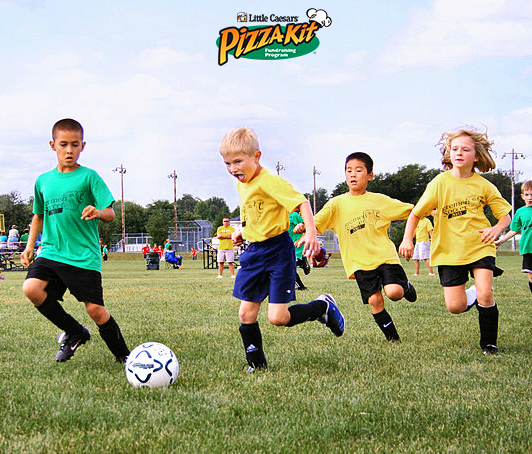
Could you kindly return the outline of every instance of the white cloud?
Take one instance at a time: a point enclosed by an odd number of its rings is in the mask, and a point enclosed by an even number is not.
[[[164,69],[176,65],[186,64],[202,60],[203,56],[194,56],[182,51],[176,51],[168,47],[161,47],[159,48],[147,49],[143,51],[138,58],[138,64],[139,68],[146,71]]]
[[[445,67],[460,65],[482,57],[519,57],[532,55],[532,3],[514,0],[436,0],[431,10],[416,10],[411,16],[410,22],[395,36],[391,39],[389,48],[379,58],[380,71],[387,72],[402,67],[426,65]]]

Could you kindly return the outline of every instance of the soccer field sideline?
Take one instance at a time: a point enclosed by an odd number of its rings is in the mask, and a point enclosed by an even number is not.
[[[347,452],[418,452],[455,450],[461,452],[526,452],[531,450],[531,379],[530,292],[520,269],[520,256],[502,256],[497,261],[506,273],[495,281],[495,294],[500,310],[500,357],[484,358],[478,346],[478,318],[475,310],[458,316],[447,313],[437,276],[411,278],[420,295],[417,303],[385,301],[403,341],[400,345],[388,345],[373,321],[368,307],[361,304],[356,283],[347,281],[339,260],[333,259],[329,268],[314,270],[302,279],[310,290],[297,293],[299,303],[323,293],[333,293],[347,319],[346,334],[336,339],[322,324],[312,323],[288,329],[269,325],[264,307],[259,315],[271,371],[249,375],[240,370],[245,361],[238,332],[238,301],[231,297],[232,282],[228,276],[217,281],[216,270],[202,270],[200,261],[186,261],[184,270],[146,271],[142,260],[117,260],[112,257],[103,270],[105,301],[119,322],[131,348],[144,341],[159,341],[171,347],[180,361],[180,374],[175,385],[165,390],[133,389],[127,382],[122,365],[115,364],[80,303],[67,296],[64,305],[92,330],[93,338],[66,364],[55,364],[57,330],[37,313],[24,298],[20,287],[25,273],[9,272],[2,284],[0,338],[5,361],[0,380],[1,417],[0,448],[2,452]],[[413,267],[411,263],[404,265],[410,277]]]

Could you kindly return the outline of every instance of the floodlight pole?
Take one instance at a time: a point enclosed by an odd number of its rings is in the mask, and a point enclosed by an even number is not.
[[[168,175],[168,178],[172,178],[173,180],[173,184],[174,204],[174,240],[177,241],[177,200],[176,185],[177,175],[175,169],[172,174]]]
[[[313,195],[313,214],[316,214],[316,174],[320,175],[321,173],[317,170],[315,166],[313,168],[313,180],[314,184]]]
[[[512,151],[508,153],[504,153],[502,156],[503,160],[507,155],[511,156],[512,163],[511,166],[511,171],[503,172],[511,177],[511,194],[512,216],[512,220],[515,212],[515,176],[523,173],[515,169],[515,160],[520,159],[524,159],[525,157],[524,153],[519,153],[512,149]],[[512,239],[512,251],[516,251],[515,239],[515,235]]]
[[[125,233],[125,217],[124,194],[124,190],[123,177],[126,172],[126,170],[121,163],[120,167],[113,169],[113,172],[118,172],[120,173],[121,181],[121,208],[122,230],[122,252],[126,253],[125,252],[125,244],[126,240]]]
[[[283,170],[285,170],[284,166],[281,165],[279,161],[277,161],[276,169],[277,171],[277,175],[280,175],[280,171]]]

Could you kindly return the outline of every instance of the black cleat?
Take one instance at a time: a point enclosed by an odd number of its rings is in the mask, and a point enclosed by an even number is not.
[[[409,282],[408,283],[407,289],[404,292],[404,297],[407,301],[411,302],[415,302],[417,299],[417,294],[415,289],[413,285]]]
[[[494,356],[499,355],[499,348],[495,345],[491,344],[487,344],[483,349],[483,351],[484,355],[489,356]]]
[[[58,352],[56,356],[56,362],[63,362],[67,361],[72,357],[79,346],[86,343],[91,338],[90,333],[88,329],[82,325],[82,331],[77,334],[70,334],[63,333],[59,336],[58,340],[61,344],[60,350]]]

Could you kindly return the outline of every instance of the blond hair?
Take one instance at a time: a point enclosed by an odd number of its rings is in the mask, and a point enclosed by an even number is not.
[[[524,194],[524,192],[528,190],[528,191],[532,190],[532,180],[526,180],[522,185],[521,189],[521,193]]]
[[[477,168],[481,172],[487,172],[496,168],[496,163],[491,155],[493,142],[488,139],[487,132],[482,133],[472,129],[460,129],[453,132],[445,132],[443,133],[439,142],[442,158],[442,165],[445,170],[451,169],[453,167],[450,155],[452,141],[456,138],[462,136],[470,137],[474,143],[477,161],[473,164],[473,168]]]
[[[234,128],[225,135],[220,146],[220,152],[222,156],[224,156],[235,153],[242,153],[251,156],[259,149],[259,145],[257,137],[254,131],[248,128],[242,128]]]

